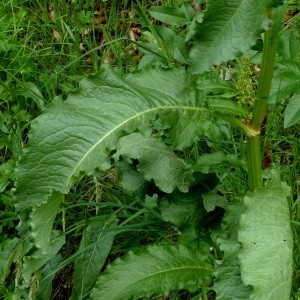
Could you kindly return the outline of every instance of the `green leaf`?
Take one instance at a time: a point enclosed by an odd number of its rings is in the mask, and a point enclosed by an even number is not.
[[[217,113],[235,115],[247,117],[249,117],[249,111],[247,107],[238,103],[235,101],[224,99],[219,99],[211,97],[207,99],[207,103],[210,109],[217,112]]]
[[[284,128],[290,127],[300,121],[300,94],[299,92],[295,94],[294,94],[292,98],[290,100],[285,110],[284,117]]]
[[[190,18],[186,15],[184,7],[179,8],[174,6],[175,7],[163,6],[152,6],[149,10],[150,15],[157,20],[166,23],[170,25],[183,25],[187,24],[191,22]]]
[[[222,225],[222,229],[217,234],[217,242],[219,245],[221,251],[223,251],[224,255],[222,259],[215,262],[215,270],[214,274],[216,279],[213,287],[217,295],[217,300],[248,299],[251,291],[251,287],[245,285],[242,280],[240,267],[240,263],[238,259],[238,255],[242,246],[237,240],[239,226],[241,213],[245,210],[241,203],[241,199],[234,199],[234,204],[227,205],[225,214]]]
[[[224,251],[224,256],[221,262],[216,262],[216,270],[214,274],[216,278],[214,285],[214,289],[217,294],[217,300],[248,299],[251,291],[251,287],[245,285],[242,280],[241,275],[238,258],[238,255],[242,245],[236,241],[218,238],[218,242],[220,245],[220,250]]]
[[[165,195],[164,199],[162,199],[160,207],[162,217],[164,221],[170,222],[174,224],[181,233],[196,237],[197,233],[197,230],[202,219],[204,219],[206,215],[206,211],[204,210],[201,197],[201,193],[181,193],[176,191],[169,195]]]
[[[222,152],[216,152],[214,153],[204,154],[200,156],[197,160],[197,161],[194,166],[193,164],[193,169],[199,171],[203,173],[208,173],[215,170],[219,167],[224,167],[224,165],[227,165],[231,167],[235,166],[237,167],[241,167],[245,169],[246,169],[246,165],[245,161],[241,160],[237,155],[231,154],[225,154]]]
[[[64,244],[65,242],[65,236],[63,235],[58,231],[52,231],[52,238],[51,242],[48,247],[48,250],[46,254],[39,249],[33,253],[31,253],[24,257],[24,260],[22,272],[22,277],[23,281],[22,283],[22,287],[28,287],[30,283],[30,281],[32,274],[42,267],[55,256]]]
[[[218,188],[215,188],[215,189],[209,192],[202,195],[203,200],[203,204],[206,211],[209,212],[213,211],[216,207],[221,207],[225,209],[226,208],[228,204],[228,200],[225,197],[218,194],[219,191]]]
[[[189,186],[193,180],[192,172],[189,166],[184,161],[180,159],[163,143],[159,140],[153,137],[145,137],[139,133],[134,133],[120,139],[119,145],[115,157],[121,156],[125,159],[137,159],[139,162],[137,168],[140,173],[143,174],[144,178],[149,181],[153,179],[156,185],[163,191],[170,194],[176,188],[183,192],[187,192]]]
[[[38,88],[34,83],[30,82],[25,82],[24,85],[23,90],[21,94],[22,95],[26,98],[32,98],[39,108],[44,109],[44,104],[43,97],[39,89]]]
[[[142,69],[146,67],[146,66],[150,66],[154,65],[154,64],[159,62],[163,62],[164,59],[159,56],[160,55],[150,53],[146,53],[141,59],[139,62],[138,67],[140,69]]]
[[[196,33],[197,31],[197,25],[198,23],[202,23],[204,14],[202,11],[197,13],[189,26],[188,26],[186,35],[185,40],[186,42],[191,40]]]
[[[11,240],[6,244],[4,248],[0,253],[0,285],[5,282],[5,280],[9,274],[10,273],[10,269],[13,262],[13,260],[17,253],[19,241],[19,239],[15,237],[15,238]]]
[[[104,215],[96,219],[91,219],[89,224],[83,234],[79,249],[79,252],[84,251],[80,256],[76,258],[74,266],[74,286],[77,298],[82,299],[89,291],[93,286],[103,266],[111,248],[114,237],[109,230],[117,225],[118,220],[116,218],[112,219],[107,219]],[[93,247],[86,248],[93,244]]]
[[[280,182],[280,176],[274,170],[272,179],[262,188],[258,188],[253,192],[248,194],[245,198],[246,211],[242,214],[240,222],[240,228],[238,236],[238,240],[242,243],[242,248],[239,256],[241,267],[242,279],[246,285],[250,285],[254,288],[249,299],[289,299],[291,288],[293,268],[293,240],[290,223],[290,215],[287,197],[290,193],[290,188],[284,183]]]
[[[125,161],[118,161],[120,162],[116,162],[116,163],[118,170],[118,182],[127,193],[134,194],[138,196],[141,196],[143,191],[147,184],[147,182],[142,175],[138,172],[134,166],[129,163]]]
[[[232,84],[226,81],[217,81],[199,79],[198,81],[197,79],[197,88],[202,91],[207,95],[211,94],[215,95],[219,94],[221,98],[231,98],[238,95],[240,93],[239,92],[236,87]]]
[[[43,203],[34,207],[30,215],[30,223],[32,230],[32,236],[35,240],[35,244],[38,248],[42,249],[43,253],[47,253],[49,245],[54,221],[60,207],[60,205],[63,200],[63,194],[57,193],[53,193],[46,203]]]
[[[212,267],[207,257],[198,252],[192,251],[186,247],[179,244],[174,246],[150,246],[143,252],[139,254],[130,253],[121,259],[117,259],[113,264],[108,266],[106,271],[99,279],[91,295],[91,299],[106,300],[128,299],[132,296],[136,299],[143,296],[149,296],[153,294],[160,295],[167,295],[174,290],[186,289],[192,291],[199,289],[203,285],[208,286],[211,280]]]
[[[191,4],[190,5],[189,1],[184,1],[181,7],[181,8],[184,12],[187,17],[191,20],[195,17],[195,13],[193,8]]]
[[[173,46],[170,50],[172,55],[176,61],[177,61],[183,64],[187,64],[188,62],[188,53],[186,49],[186,46],[184,38],[180,36],[176,35],[174,39]]]
[[[14,170],[15,164],[13,160],[7,160],[6,162],[1,164],[0,167],[0,191],[1,193],[5,191],[6,188],[14,177]]]
[[[50,229],[62,200],[62,194],[68,193],[72,185],[84,174],[91,175],[96,169],[105,170],[111,167],[110,154],[115,150],[120,137],[138,130],[147,136],[151,133],[153,120],[168,117],[179,112],[183,114],[187,112],[196,116],[192,122],[199,123],[207,117],[207,109],[199,107],[196,95],[195,83],[184,68],[171,69],[153,68],[144,73],[131,74],[124,78],[107,66],[100,75],[88,77],[81,82],[81,93],[71,94],[66,102],[58,100],[43,114],[33,121],[28,144],[24,151],[24,155],[16,167],[17,187],[15,194],[15,202],[16,210],[24,225],[30,216],[33,235],[38,247],[45,251],[49,242]],[[191,173],[182,161],[177,158],[177,167],[186,169],[180,170],[167,182],[167,178],[156,179],[165,191],[171,192],[176,187],[186,191],[191,179]],[[193,135],[184,136],[185,145],[190,145],[192,140],[198,135]],[[174,126],[178,123],[173,120]]]
[[[217,126],[215,121],[206,117],[206,111],[197,110],[199,111],[191,110],[185,110],[181,111],[176,111],[171,114],[166,111],[162,116],[165,132],[166,138],[166,142],[171,145],[178,150],[182,150],[186,148],[191,146],[193,143],[198,141],[200,136],[204,136],[216,138],[217,136],[221,136],[219,128]]]
[[[287,59],[293,59],[297,60],[300,54],[300,46],[299,37],[298,33],[294,30],[290,29],[291,30],[284,31],[281,36],[281,42],[283,47],[282,52],[284,58]]]
[[[55,271],[59,266],[59,265],[63,259],[61,254],[56,254],[53,258],[49,260],[49,261],[43,268],[41,274],[41,278],[39,282],[36,298],[37,299],[50,300],[54,298],[52,296],[51,298],[53,286],[52,288],[52,282],[55,277]]]
[[[272,20],[271,24],[273,33],[274,34],[272,39],[277,43],[279,42],[279,36],[282,32],[282,23],[286,16],[288,12],[288,1],[283,0],[279,0],[277,4],[274,4],[274,1],[271,1],[270,7],[268,9],[268,14],[270,14],[270,10],[272,6],[272,9],[271,14]]]
[[[176,35],[174,31],[171,29],[167,27],[159,26],[153,26],[153,28],[159,36],[161,40],[161,41],[171,56],[176,60],[183,64],[187,64],[188,55],[185,46],[185,40],[183,37]],[[161,51],[163,50],[161,49],[157,49]],[[163,55],[163,53],[160,54]]]
[[[199,24],[197,30],[194,40],[194,44],[190,54],[190,71],[193,73],[201,73],[208,70],[214,64],[219,64],[234,59],[249,50],[254,44],[258,33],[262,30],[266,30],[268,27],[267,9],[269,2],[268,0],[257,1],[247,0],[238,0],[230,1],[230,5],[227,1],[214,0],[210,0],[208,6],[208,10],[204,17],[203,23]]]
[[[163,112],[173,113],[177,111],[183,112],[186,108],[195,112],[206,110],[197,106],[195,87],[191,79],[183,68],[168,70],[158,68],[150,69],[146,73],[129,75],[123,78],[106,66],[101,75],[88,77],[81,82],[82,91],[78,94],[70,95],[67,101],[56,101],[54,105],[33,122],[28,145],[25,150],[25,154],[16,168],[17,188],[15,193],[16,209],[20,216],[26,217],[33,205],[39,205],[45,202],[54,191],[67,193],[76,180],[82,173],[92,174],[95,169],[106,170],[111,166],[109,154],[116,147],[119,136],[125,132],[130,133],[136,129],[151,132],[150,121]]]
[[[278,69],[274,73],[274,77],[272,81],[271,89],[270,94],[270,103],[275,103],[282,100],[291,94],[300,90],[300,62],[295,61],[291,60],[284,60],[278,64]]]

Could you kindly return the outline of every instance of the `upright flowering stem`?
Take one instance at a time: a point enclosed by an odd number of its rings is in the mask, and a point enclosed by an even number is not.
[[[253,116],[251,126],[255,131],[261,132],[261,127],[267,113],[267,108],[273,73],[275,62],[278,39],[278,32],[275,32],[272,27],[264,34],[264,43],[262,56],[261,69],[259,78],[257,91],[254,103]],[[247,138],[248,175],[249,186],[250,190],[254,190],[255,188],[263,186],[262,175],[262,170],[261,166],[262,164],[261,141],[261,134]]]

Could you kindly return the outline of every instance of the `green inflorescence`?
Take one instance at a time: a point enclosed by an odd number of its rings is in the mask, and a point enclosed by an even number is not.
[[[240,60],[240,71],[238,75],[236,86],[236,87],[240,92],[240,93],[237,98],[238,98],[238,102],[245,105],[252,106],[253,104],[253,98],[255,94],[255,87],[253,83],[253,76],[251,68],[251,63],[249,59],[245,57],[241,57]]]

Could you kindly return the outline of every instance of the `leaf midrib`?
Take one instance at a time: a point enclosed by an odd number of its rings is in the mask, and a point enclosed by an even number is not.
[[[141,282],[145,280],[151,280],[151,276],[152,277],[160,276],[160,274],[165,273],[173,272],[177,271],[180,272],[180,269],[183,273],[185,269],[189,270],[193,269],[202,270],[209,272],[213,272],[213,269],[211,268],[200,266],[196,266],[196,268],[193,264],[193,266],[188,266],[178,267],[166,269],[153,273],[149,274],[151,275],[144,276],[125,286],[124,288],[120,289],[117,290],[117,295],[122,295],[122,294],[125,290],[125,293],[127,292],[126,289],[127,290],[132,286],[138,284],[138,282]],[[110,295],[114,298],[111,299],[115,299],[114,296]]]
[[[74,167],[73,170],[68,177],[63,188],[61,189],[64,190],[69,189],[69,186],[73,177],[75,173],[75,170],[78,170],[85,160],[94,150],[101,143],[115,132],[121,128],[126,124],[131,121],[143,115],[153,112],[166,109],[167,110],[189,110],[197,112],[198,111],[208,111],[206,108],[200,107],[182,106],[173,105],[169,106],[161,106],[145,110],[136,114],[135,115],[128,118],[124,121],[105,134],[104,134],[102,138],[89,149],[83,156]]]

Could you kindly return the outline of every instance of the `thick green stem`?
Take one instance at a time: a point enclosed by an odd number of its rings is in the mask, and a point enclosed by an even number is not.
[[[258,187],[262,187],[263,185],[262,178],[261,159],[260,146],[261,142],[260,135],[256,135],[258,136],[251,137],[248,139],[247,144],[247,150],[248,174],[248,178],[249,188],[252,190]]]
[[[275,63],[277,43],[278,40],[274,33],[272,29],[271,29],[265,33],[264,38],[264,44],[262,58],[261,69],[255,101],[254,103],[253,116],[251,127],[260,133],[262,124],[266,116],[268,101],[273,74],[273,71]],[[261,156],[261,147],[260,134],[248,138],[247,145],[248,169],[248,174],[249,188],[253,190],[258,187],[263,187],[262,174],[262,170],[261,165],[262,161]]]
[[[277,44],[278,39],[273,36],[273,32],[274,31],[270,30],[265,33],[264,40],[264,44],[262,56],[261,70],[258,85],[255,102],[254,103],[252,126],[255,129],[260,129],[261,126],[266,115],[268,100],[269,95],[273,76],[273,71],[275,63]]]

